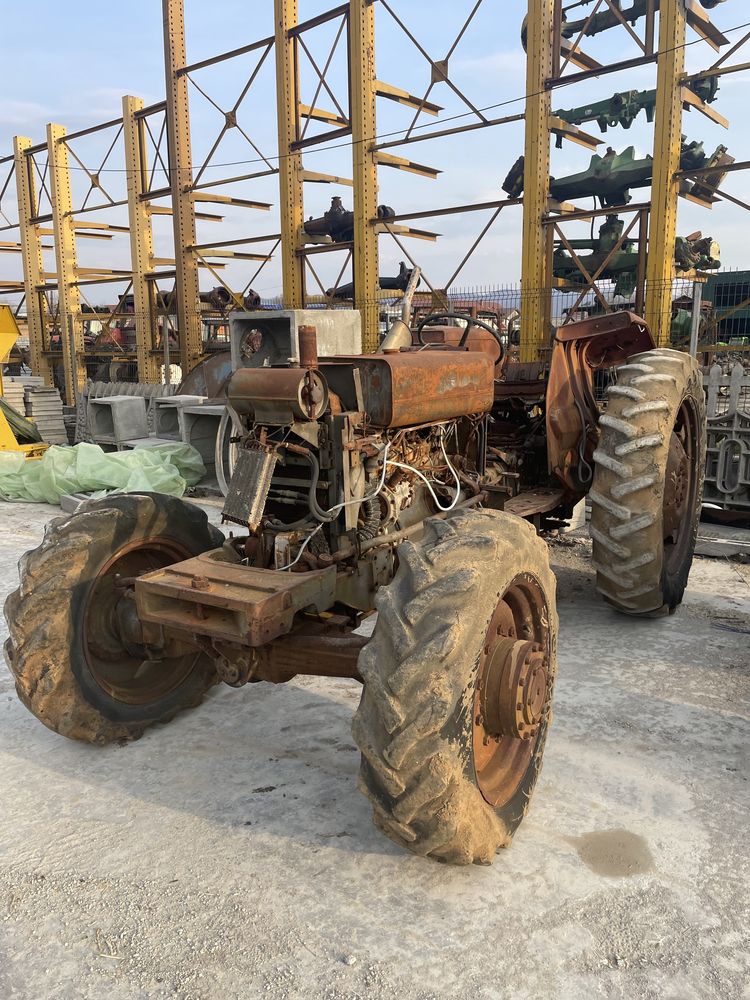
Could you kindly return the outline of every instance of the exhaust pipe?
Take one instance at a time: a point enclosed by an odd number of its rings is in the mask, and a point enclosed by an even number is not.
[[[412,335],[409,323],[411,313],[413,297],[421,277],[421,269],[416,265],[413,270],[403,296],[401,311],[401,318],[394,321],[378,349],[377,353],[383,353],[387,351],[397,351],[404,347],[412,346]]]

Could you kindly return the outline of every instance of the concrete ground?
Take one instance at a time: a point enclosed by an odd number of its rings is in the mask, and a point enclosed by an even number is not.
[[[750,687],[750,566],[715,560],[697,560],[684,607],[672,619],[636,622],[613,614],[594,594],[587,543],[550,546],[559,579],[560,653],[555,715],[536,797],[511,849],[499,855],[491,868],[451,869],[402,853],[372,827],[368,807],[355,786],[358,760],[349,729],[359,687],[349,681],[297,680],[288,685],[217,689],[204,706],[132,744],[101,749],[69,742],[44,729],[17,701],[8,672],[0,669],[0,997],[4,1000],[158,998],[328,998],[575,1000],[592,997],[665,1000],[733,1000],[750,997],[748,942],[748,694]],[[38,541],[52,507],[4,504],[0,512],[0,599],[15,586],[17,557]]]

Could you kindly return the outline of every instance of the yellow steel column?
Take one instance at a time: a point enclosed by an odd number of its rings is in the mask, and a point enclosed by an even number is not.
[[[152,332],[154,315],[153,283],[146,279],[146,274],[150,270],[153,253],[153,238],[150,212],[148,204],[141,196],[146,190],[148,165],[143,122],[135,116],[145,106],[142,99],[128,95],[122,98],[123,118],[123,133],[127,179],[129,225],[131,250],[132,288],[134,301],[138,376],[140,382],[155,383],[160,381],[158,358],[151,353],[154,347]]]
[[[521,361],[528,362],[538,360],[541,351],[549,345],[549,332],[546,326],[546,298],[550,293],[551,277],[547,270],[545,227],[543,221],[546,214],[549,194],[550,148],[549,118],[551,111],[550,92],[545,89],[545,82],[552,74],[552,43],[554,0],[529,0],[526,87],[525,136],[521,294]]]
[[[377,216],[378,185],[377,164],[373,147],[376,135],[376,114],[374,9],[371,0],[350,0],[349,26],[350,98],[353,149],[354,221],[353,273],[355,288],[355,307],[361,311],[363,351],[375,351],[379,343],[379,279],[378,234],[369,221]]]
[[[672,289],[679,192],[679,180],[674,176],[680,167],[681,147],[682,106],[680,80],[684,72],[686,23],[682,0],[661,0],[655,124],[654,157],[646,283],[646,319],[658,345],[668,344],[670,340]]]
[[[14,137],[14,156],[19,226],[23,265],[25,297],[32,373],[44,379],[46,384],[53,385],[53,377],[50,363],[44,352],[46,348],[46,301],[40,290],[44,283],[44,271],[40,236],[36,225],[31,221],[37,213],[37,199],[33,165],[26,152],[32,145],[31,139],[24,137]]]
[[[180,361],[184,378],[203,355],[201,329],[198,266],[194,252],[186,248],[196,245],[195,209],[192,194],[192,164],[187,75],[179,71],[186,66],[184,0],[162,0],[163,5],[166,82],[166,114],[172,198],[176,270],[177,317],[180,342]]]
[[[298,139],[299,107],[299,77],[294,41],[287,32],[298,22],[298,0],[274,0],[275,18],[275,44],[279,165],[281,245],[283,296],[284,305],[288,308],[303,308],[305,301],[304,258],[296,252],[302,248],[302,232],[304,224],[304,209],[301,152],[292,150],[292,144]]]
[[[47,148],[50,182],[57,276],[58,318],[62,343],[65,378],[65,397],[68,405],[76,405],[76,392],[85,386],[86,372],[84,361],[84,349],[83,328],[79,318],[81,306],[80,295],[77,284],[78,273],[68,149],[64,141],[67,131],[64,126],[50,123],[47,127]]]

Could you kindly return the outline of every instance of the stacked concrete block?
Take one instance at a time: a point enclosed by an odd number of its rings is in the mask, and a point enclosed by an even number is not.
[[[3,393],[5,401],[21,416],[26,416],[25,393],[26,388],[44,386],[44,381],[41,377],[25,376],[3,376]]]
[[[63,416],[63,406],[59,390],[43,386],[28,386],[25,390],[25,396],[26,416],[35,423],[43,441],[55,445],[68,445],[68,437]]]
[[[127,396],[123,395],[88,399],[88,424],[92,439],[97,444],[118,446],[125,442],[148,437],[148,429],[146,401],[142,396]]]

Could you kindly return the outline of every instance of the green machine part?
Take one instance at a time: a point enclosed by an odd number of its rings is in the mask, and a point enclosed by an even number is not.
[[[648,155],[636,160],[635,148],[631,146],[619,153],[609,148],[603,157],[594,153],[587,169],[566,177],[550,179],[550,196],[561,202],[594,196],[605,206],[627,205],[631,200],[630,189],[651,186],[653,175],[653,158]],[[694,170],[717,165],[730,165],[734,159],[728,155],[726,146],[720,145],[710,157],[705,153],[703,142],[687,142],[683,136],[680,164],[682,170]],[[524,157],[520,157],[511,169],[502,186],[503,190],[511,197],[520,197],[524,187]],[[691,193],[709,200],[723,178],[723,174],[717,172],[694,184]]]
[[[622,236],[624,222],[616,215],[609,215],[600,228],[598,239],[582,239],[568,240],[568,245],[577,255],[580,262],[590,274],[596,274]],[[710,237],[703,237],[702,233],[698,232],[685,237],[677,237],[675,249],[675,270],[679,272],[718,270],[721,266],[719,245]],[[637,240],[626,238],[621,248],[614,253],[600,276],[600,280],[611,280],[615,282],[614,295],[630,297],[636,288],[638,263]],[[580,268],[572,256],[562,244],[557,244],[553,257],[553,272],[555,277],[564,281],[570,286],[586,287]]]
[[[645,111],[648,123],[654,122],[656,100],[656,89],[640,91],[634,90],[617,93],[607,99],[577,108],[556,111],[555,115],[570,124],[579,125],[594,121],[598,124],[602,132],[606,133],[608,129],[619,125],[625,129],[629,129],[641,111]],[[712,103],[717,99],[719,84],[718,76],[690,82],[688,87],[705,103]],[[557,136],[557,148],[562,148],[562,136]]]

